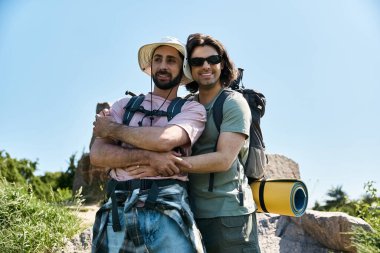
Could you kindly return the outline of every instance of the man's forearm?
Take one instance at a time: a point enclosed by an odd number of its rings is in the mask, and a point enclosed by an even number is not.
[[[124,125],[116,123],[111,123],[109,131],[109,137],[119,140],[132,145],[141,149],[162,152],[170,151],[177,147],[185,144],[189,142],[187,133],[181,128],[175,125],[166,127],[131,127]]]
[[[182,167],[181,165],[180,169],[182,172],[193,173],[205,173],[222,172],[226,171],[231,167],[233,160],[230,159],[226,156],[219,152],[211,152],[213,153],[209,153],[195,156],[185,157],[183,157],[183,161],[184,160],[190,164],[191,164],[191,167]]]
[[[96,139],[92,147],[90,152],[90,156],[91,164],[96,166],[103,167],[115,167],[113,168],[122,167],[126,167],[139,164],[149,164],[149,152],[144,150],[123,148],[123,147],[110,143],[105,142],[100,139]]]
[[[244,143],[246,136],[242,134],[230,132],[224,132],[219,135],[217,150],[218,151],[209,153],[194,156],[186,157],[182,157],[185,161],[191,164],[191,167],[187,168],[180,168],[180,170],[184,172],[195,173],[202,173],[221,172],[226,171],[230,168],[237,157]]]

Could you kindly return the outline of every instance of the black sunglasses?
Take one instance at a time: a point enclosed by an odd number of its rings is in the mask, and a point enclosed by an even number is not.
[[[219,55],[212,55],[206,58],[198,57],[190,58],[188,61],[190,66],[203,66],[204,62],[206,61],[210,64],[216,64],[221,63],[222,59],[223,58]]]

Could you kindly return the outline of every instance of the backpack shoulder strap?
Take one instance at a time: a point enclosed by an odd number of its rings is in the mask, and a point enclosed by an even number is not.
[[[125,107],[124,106],[125,111],[123,119],[123,124],[128,125],[129,125],[130,122],[135,112],[139,109],[142,102],[144,101],[145,97],[142,93],[141,95],[137,96],[132,96]]]
[[[167,111],[167,115],[168,121],[169,121],[180,112],[182,107],[187,100],[180,97],[178,97],[173,100],[172,101],[168,107]]]
[[[216,127],[218,131],[219,134],[220,132],[220,128],[223,118],[223,106],[226,99],[233,91],[229,90],[223,90],[219,95],[215,101],[213,105],[213,119]],[[215,174],[214,173],[210,173],[209,178],[209,184],[208,191],[211,192],[213,191],[214,182],[214,178]],[[215,144],[214,148],[214,152],[215,152],[217,148],[218,140]]]
[[[229,90],[223,90],[219,96],[218,96],[213,105],[213,119],[218,132],[220,132],[220,128],[223,118],[223,106],[226,99],[233,91]]]

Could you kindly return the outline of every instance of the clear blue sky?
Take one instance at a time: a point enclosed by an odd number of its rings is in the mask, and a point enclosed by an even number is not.
[[[0,150],[5,150],[15,157],[39,161],[39,174],[49,171],[65,171],[70,154],[87,151],[91,135],[96,103],[104,101],[113,101],[123,96],[125,90],[131,90],[137,93],[148,91],[150,84],[148,76],[139,70],[137,62],[138,47],[167,35],[175,36],[184,42],[190,33],[200,32],[212,35],[224,43],[237,66],[245,68],[244,85],[261,91],[267,96],[267,109],[262,124],[268,152],[286,155],[300,164],[301,176],[309,187],[311,202],[324,199],[329,188],[339,185],[353,198],[358,198],[363,192],[363,184],[370,180],[375,180],[379,189],[380,173],[380,103],[378,98],[380,91],[380,2],[376,0],[262,1],[206,1],[202,0],[184,1],[173,0],[159,1],[83,1],[1,0],[0,5],[0,104],[2,116],[0,122]]]

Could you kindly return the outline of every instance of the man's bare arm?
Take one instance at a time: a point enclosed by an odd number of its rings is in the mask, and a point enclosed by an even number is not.
[[[232,165],[239,153],[244,143],[247,136],[243,134],[239,133],[229,132],[222,132],[219,136],[219,138],[216,152],[193,156],[187,157],[182,158],[191,164],[191,168],[187,168],[183,167],[180,168],[182,172],[197,173],[203,173],[220,172],[227,171]]]
[[[115,144],[112,140],[104,138],[96,138],[91,148],[90,155],[91,164],[101,167],[123,168],[128,167],[132,168],[138,165],[142,167],[149,167],[154,170],[160,175],[169,176],[180,173],[179,167],[184,167],[188,168],[192,166],[185,161],[177,157],[177,156],[181,155],[174,152],[157,152],[138,149],[128,149]]]
[[[205,154],[187,157],[177,158],[187,162],[192,165],[187,167],[179,165],[181,172],[198,173],[205,173],[220,172],[227,171],[231,167],[237,156],[246,139],[246,135],[239,133],[228,132],[224,132],[220,134],[218,142],[217,151]],[[131,169],[130,173],[135,176],[144,175],[144,168],[142,167],[140,168],[135,168]]]
[[[94,134],[98,137],[105,137],[119,140],[132,145],[141,149],[161,152],[170,151],[177,147],[190,143],[190,140],[186,131],[177,125],[169,125],[165,127],[131,127],[121,124],[112,121],[112,117],[108,116],[97,115],[97,119],[94,123]]]
[[[90,152],[90,156],[91,164],[101,167],[126,167],[141,164],[145,161],[147,162],[149,158],[149,153],[143,150],[133,149],[127,149],[115,144],[115,142],[109,139],[105,138],[96,138],[91,148]]]

